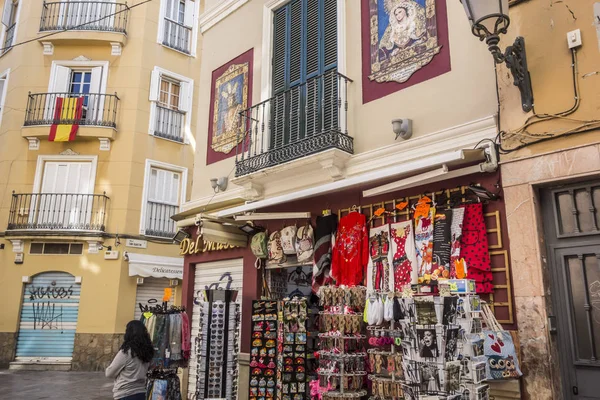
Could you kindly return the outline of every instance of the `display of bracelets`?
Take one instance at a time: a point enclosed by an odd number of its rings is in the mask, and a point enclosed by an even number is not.
[[[372,382],[372,395],[371,399],[378,399],[403,398],[404,395],[401,381],[393,380],[389,378],[383,378],[379,377],[369,376],[369,378]]]
[[[368,340],[368,344],[372,347],[388,347],[393,344],[400,346],[402,342],[399,332],[395,331],[377,329],[375,330],[368,330],[369,334],[371,335]]]
[[[342,334],[355,334],[360,333],[363,320],[363,314],[337,314],[325,312],[322,312],[320,316],[321,320],[321,325],[320,325],[325,332],[338,332]]]
[[[319,290],[318,295],[320,299],[320,305],[325,307],[338,306],[344,305],[350,307],[358,312],[363,312],[366,301],[366,287],[358,286],[348,288],[343,286],[339,287],[329,286],[322,286]]]
[[[359,375],[364,374],[366,368],[365,361],[365,357],[358,357],[351,355],[340,354],[335,356],[321,357],[319,359],[319,366],[316,372],[320,375],[335,375],[341,371],[349,375],[354,374]]]
[[[349,392],[344,392],[344,393],[337,391],[332,391],[326,392],[322,394],[322,398],[326,400],[328,399],[351,398],[359,398],[363,397],[367,395],[367,391],[365,390],[355,390],[357,391]]]
[[[320,338],[319,347],[320,349],[332,352],[339,353],[346,353],[359,352],[364,350],[363,340],[367,337],[363,335],[346,336],[342,336],[338,335],[334,336],[326,334],[320,334],[319,337]],[[345,340],[350,339],[352,340]]]
[[[385,376],[395,376],[399,378],[403,376],[403,368],[402,363],[403,359],[401,353],[397,353],[374,351],[368,351],[368,357],[370,369],[374,374]]]

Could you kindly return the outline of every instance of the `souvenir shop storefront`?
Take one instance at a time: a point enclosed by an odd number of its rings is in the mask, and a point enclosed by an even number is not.
[[[495,381],[519,390],[518,342],[511,332],[516,330],[504,207],[499,172],[488,174],[476,174],[372,196],[367,186],[256,210],[255,231],[247,248],[185,255],[184,302],[191,309],[193,346],[188,393],[196,398],[235,398],[255,400],[289,400],[351,398],[396,399],[490,399],[494,394]]]

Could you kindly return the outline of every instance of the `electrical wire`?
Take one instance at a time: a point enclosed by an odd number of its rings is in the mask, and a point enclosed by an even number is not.
[[[533,144],[556,138],[589,131],[600,128],[600,120],[584,120],[567,117],[576,112],[579,108],[581,103],[579,83],[577,78],[578,72],[578,62],[576,49],[572,49],[572,70],[574,97],[574,105],[568,110],[553,114],[545,113],[538,114],[535,110],[535,105],[533,109],[534,114],[529,117],[522,126],[514,130],[508,132],[500,130],[497,139],[498,145],[500,150],[504,155],[518,150]],[[567,121],[580,123],[576,127],[566,130],[562,129],[541,133],[533,133],[527,129],[537,124],[558,119]],[[520,137],[521,144],[517,146],[509,148],[504,148],[501,143],[512,137]],[[523,138],[538,139],[534,141],[524,141]]]
[[[150,2],[154,0],[145,0],[131,6],[124,5],[126,6],[126,8],[111,14],[107,15],[95,20],[86,22],[76,26],[55,31],[50,33],[17,43],[11,45],[6,47],[0,48],[0,52],[3,52],[15,47],[34,42],[38,41],[45,38],[65,32],[73,31],[90,24],[93,24],[120,14]]]

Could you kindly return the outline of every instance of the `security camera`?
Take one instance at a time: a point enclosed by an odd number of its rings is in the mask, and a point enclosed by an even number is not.
[[[393,131],[396,135],[395,140],[396,140],[400,137],[405,140],[411,138],[412,134],[412,119],[394,119],[392,121]]]

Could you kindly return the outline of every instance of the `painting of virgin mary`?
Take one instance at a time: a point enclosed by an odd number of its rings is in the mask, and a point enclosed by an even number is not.
[[[380,42],[379,46],[382,51],[393,54],[397,53],[401,50],[423,41],[426,31],[426,21],[425,10],[423,6],[413,0],[402,0],[398,1],[390,0],[385,0],[384,7],[389,19],[389,24]]]

